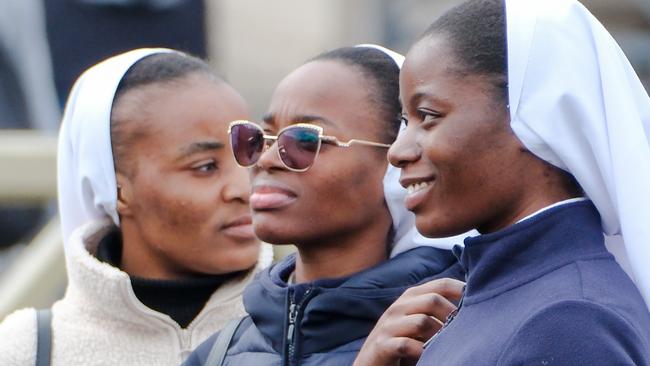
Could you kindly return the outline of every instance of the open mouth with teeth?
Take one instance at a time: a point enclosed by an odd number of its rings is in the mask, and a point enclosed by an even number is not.
[[[409,194],[413,194],[417,192],[427,188],[432,185],[433,181],[428,181],[426,182],[420,182],[412,184],[407,187],[407,193]]]

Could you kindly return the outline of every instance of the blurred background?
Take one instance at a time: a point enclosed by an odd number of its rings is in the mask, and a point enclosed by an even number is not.
[[[74,81],[83,70],[104,58],[135,47],[162,46],[180,49],[205,58],[250,102],[255,118],[263,114],[275,86],[285,75],[308,59],[326,50],[361,43],[378,43],[405,53],[410,44],[442,12],[461,1],[457,0],[309,0],[290,0],[276,1],[252,0],[0,0],[0,320],[14,309],[30,306],[46,307],[64,294],[66,276],[60,232],[56,215],[56,135],[64,102]],[[618,41],[648,89],[650,85],[650,0],[582,0],[584,4],[602,21]]]

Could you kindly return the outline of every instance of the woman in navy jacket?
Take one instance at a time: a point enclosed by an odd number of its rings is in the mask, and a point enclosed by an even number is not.
[[[409,51],[399,81],[407,128],[388,151],[391,163],[401,168],[401,183],[410,189],[404,204],[416,214],[417,228],[427,236],[448,235],[476,227],[481,235],[466,239],[455,251],[468,276],[462,303],[450,314],[441,330],[423,331],[410,326],[413,316],[434,315],[433,309],[455,309],[442,295],[455,293],[435,282],[410,290],[386,312],[364,346],[355,365],[398,365],[401,359],[419,359],[418,365],[650,365],[650,315],[642,295],[650,295],[648,274],[650,223],[650,99],[614,40],[589,12],[575,0],[506,0],[477,0],[470,0],[442,16]],[[603,234],[622,234],[636,286],[606,248]]]
[[[294,243],[299,251],[263,272],[245,292],[244,301],[249,317],[243,320],[233,338],[223,365],[348,365],[352,363],[365,338],[383,312],[405,289],[435,276],[458,277],[460,270],[450,251],[425,246],[407,250],[415,242],[412,217],[408,221],[409,231],[395,224],[396,214],[409,214],[397,208],[389,209],[391,198],[384,195],[391,190],[394,169],[387,172],[386,151],[400,129],[398,90],[399,56],[375,47],[365,46],[337,49],[316,57],[287,76],[275,90],[269,110],[261,126],[243,121],[233,122],[230,130],[234,155],[241,165],[250,167],[253,190],[250,198],[255,232],[264,241],[275,244]],[[204,365],[218,336],[214,336],[198,348],[189,358],[185,365]],[[265,140],[267,145],[254,145]]]

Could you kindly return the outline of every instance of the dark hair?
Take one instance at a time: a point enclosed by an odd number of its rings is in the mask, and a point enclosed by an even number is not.
[[[494,84],[500,92],[505,107],[507,99],[507,46],[506,17],[504,0],[468,0],[448,11],[439,18],[426,30],[421,39],[437,36],[446,36],[455,55],[461,64],[461,74],[474,74],[483,75],[494,79]]]
[[[116,171],[130,173],[134,168],[127,157],[128,155],[127,148],[136,139],[145,134],[143,129],[114,117],[115,110],[120,101],[130,90],[154,84],[174,82],[196,72],[216,81],[221,81],[209,65],[205,61],[190,55],[174,52],[152,54],[141,59],[129,68],[119,83],[114,96],[111,117],[110,132],[114,163]]]
[[[375,91],[372,102],[378,105],[382,115],[382,120],[385,124],[383,136],[384,142],[391,143],[395,140],[399,131],[401,110],[401,106],[399,98],[399,76],[400,68],[392,58],[384,52],[374,48],[368,47],[344,47],[323,53],[309,61],[333,60],[338,61],[358,68],[363,74],[373,80]]]

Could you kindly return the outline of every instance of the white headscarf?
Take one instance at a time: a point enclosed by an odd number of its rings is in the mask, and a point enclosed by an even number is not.
[[[152,54],[174,52],[167,49],[138,49],[108,59],[94,66],[83,73],[74,85],[67,102],[59,135],[57,171],[59,212],[62,228],[64,243],[67,251],[69,239],[73,231],[80,226],[92,220],[109,217],[119,227],[119,218],[116,210],[117,198],[116,181],[110,135],[110,119],[114,96],[119,82],[131,66],[141,59]]]
[[[392,243],[390,257],[393,257],[412,248],[423,246],[427,246],[436,247],[442,249],[450,249],[455,245],[463,245],[464,238],[471,236],[478,235],[478,232],[474,230],[463,234],[452,237],[440,238],[426,238],[418,232],[415,223],[415,215],[405,208],[404,200],[408,191],[399,183],[400,169],[389,164],[383,181],[384,189],[384,194],[393,222],[394,238]],[[405,58],[403,55],[378,45],[372,44],[360,44],[355,47],[367,47],[377,49],[385,53],[392,58],[401,70]],[[400,134],[406,127],[403,123],[400,127]]]
[[[646,302],[650,303],[650,99],[624,54],[609,33],[577,0],[506,0],[508,52],[509,101],[512,127],[517,136],[529,150],[544,160],[573,174],[599,211],[606,234],[623,236],[617,240],[620,247],[609,250],[627,253],[633,277]]]

